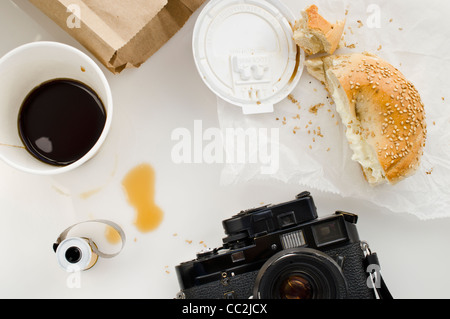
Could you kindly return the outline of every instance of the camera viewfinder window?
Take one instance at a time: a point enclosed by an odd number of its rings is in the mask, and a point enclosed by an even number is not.
[[[342,228],[341,223],[337,220],[332,220],[332,221],[321,223],[312,227],[313,233],[317,247],[320,247],[329,244],[338,242],[347,238],[345,233]]]

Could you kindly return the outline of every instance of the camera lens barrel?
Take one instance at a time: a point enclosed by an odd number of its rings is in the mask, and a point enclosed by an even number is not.
[[[256,278],[253,293],[254,298],[263,299],[342,299],[346,298],[348,289],[346,280],[342,271],[338,265],[331,257],[320,251],[308,248],[295,248],[282,251],[269,258],[260,270]]]

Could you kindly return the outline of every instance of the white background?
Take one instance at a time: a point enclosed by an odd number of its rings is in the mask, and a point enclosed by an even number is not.
[[[251,182],[228,186],[220,186],[220,176],[223,166],[218,164],[174,164],[171,158],[171,150],[175,143],[171,138],[172,130],[181,127],[193,130],[194,120],[203,120],[203,128],[218,127],[216,97],[206,87],[198,75],[191,53],[191,35],[198,11],[169,42],[139,69],[126,71],[119,75],[113,75],[102,66],[112,88],[115,110],[111,134],[98,156],[76,171],[57,177],[46,177],[24,174],[0,162],[0,248],[2,255],[0,266],[0,298],[174,298],[179,289],[174,267],[179,263],[195,258],[195,254],[202,249],[201,240],[210,248],[219,247],[224,236],[221,221],[245,209],[258,206],[262,203],[278,203],[290,200],[306,188],[273,181]],[[346,210],[359,215],[358,229],[361,238],[368,241],[372,249],[378,253],[386,282],[395,298],[450,298],[448,269],[450,236],[450,219],[421,221],[407,213],[394,213],[366,201],[327,194],[311,189],[320,216],[330,215],[336,210]],[[80,275],[81,288],[68,288],[66,281],[69,275],[59,268],[51,245],[62,230],[74,223],[94,218],[110,219],[122,225],[127,235],[127,244],[119,256],[110,260],[100,260],[94,268]],[[76,47],[87,53],[85,49],[25,0],[17,0],[19,8],[11,1],[0,1],[0,56],[21,44],[42,40],[59,41]],[[164,221],[155,232],[139,233],[134,224],[135,211],[127,202],[121,183],[123,178],[130,169],[141,163],[148,163],[154,167],[156,174],[156,202],[164,212]],[[285,0],[295,13],[308,4],[300,1]],[[94,190],[100,190],[84,200],[82,194]]]

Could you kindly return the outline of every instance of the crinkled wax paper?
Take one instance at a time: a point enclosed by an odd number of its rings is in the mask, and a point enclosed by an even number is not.
[[[420,93],[427,113],[428,136],[420,168],[415,175],[395,185],[370,186],[365,180],[359,164],[351,160],[352,152],[345,137],[343,126],[332,101],[322,85],[305,71],[299,84],[288,98],[275,106],[275,113],[244,116],[240,108],[218,99],[218,114],[222,133],[228,128],[279,128],[279,145],[275,145],[279,150],[279,170],[272,174],[263,174],[261,168],[265,163],[253,164],[226,163],[222,173],[222,183],[229,184],[258,179],[275,179],[283,182],[301,185],[307,189],[312,188],[349,197],[365,199],[396,212],[408,212],[423,220],[450,216],[450,31],[450,21],[447,16],[450,9],[450,2],[436,0],[432,1],[314,1],[322,15],[332,22],[346,18],[344,45],[335,54],[368,51],[380,56],[398,68],[416,87]],[[301,10],[312,3],[302,1],[284,0],[298,18]]]

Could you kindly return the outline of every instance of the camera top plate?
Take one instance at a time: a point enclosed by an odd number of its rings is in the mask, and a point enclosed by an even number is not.
[[[296,196],[295,200],[276,205],[268,205],[243,211],[229,219],[222,221],[226,236],[223,240],[224,245],[232,245],[241,242],[246,242],[246,240],[271,233],[285,228],[290,227],[310,221],[314,220],[318,218],[316,207],[310,192],[303,192]]]

